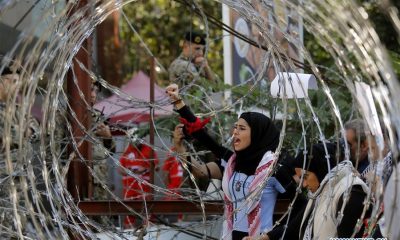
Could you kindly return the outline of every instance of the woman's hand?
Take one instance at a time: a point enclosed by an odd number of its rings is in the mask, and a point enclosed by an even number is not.
[[[166,92],[168,95],[171,101],[174,102],[180,100],[181,98],[179,94],[179,88],[177,84],[171,84],[167,87],[166,88]]]
[[[185,106],[185,104],[179,94],[179,88],[177,84],[171,84],[166,88],[166,92],[168,95],[173,105],[174,103],[175,107],[175,108],[179,110],[181,108]]]
[[[258,237],[252,237],[248,236],[243,238],[242,240],[270,240],[268,236],[269,235],[263,234]]]

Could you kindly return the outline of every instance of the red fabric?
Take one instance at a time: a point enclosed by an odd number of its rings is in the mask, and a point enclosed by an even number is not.
[[[169,155],[167,159],[166,159],[162,168],[163,171],[167,172],[168,179],[167,188],[175,193],[179,193],[179,189],[181,186],[183,178],[183,169],[180,163],[176,158],[176,157]],[[177,198],[172,196],[168,196],[167,198],[166,196],[166,200],[170,200],[177,199]]]
[[[151,158],[151,147],[141,144],[138,146],[134,146],[130,144],[126,149],[120,159],[120,165],[128,169],[139,177],[145,181],[150,181],[150,177],[151,161],[154,161],[155,169],[158,164],[157,154],[154,152],[153,158]],[[145,193],[150,193],[152,189],[149,185],[142,183],[138,181],[132,176],[127,175],[122,177],[123,189],[123,195],[125,200],[132,200],[136,199],[139,200],[143,199],[143,194],[146,194],[144,198],[149,199],[150,195]],[[135,216],[126,216],[124,220],[124,228],[135,228]]]
[[[151,157],[151,148],[146,145],[142,144],[138,147],[131,145],[129,145],[121,157],[120,162],[122,166],[128,169],[132,172],[137,174],[137,176],[146,181],[150,181],[150,169],[151,167],[150,163],[154,160],[155,169],[158,164],[157,154],[154,152],[153,160]],[[142,197],[142,193],[147,193],[151,192],[151,187],[136,180],[134,177],[128,175],[123,177],[122,184],[123,182],[123,191],[124,199],[137,199]]]
[[[256,170],[255,176],[249,187],[249,193],[245,198],[252,199],[248,211],[248,230],[249,236],[254,237],[258,236],[260,233],[260,228],[261,224],[260,217],[261,213],[260,198],[261,200],[260,193],[257,189],[267,178],[271,176],[273,164],[276,160],[276,155],[271,152],[265,154],[258,166]],[[232,196],[229,193],[229,182],[234,173],[234,169],[236,162],[236,156],[234,153],[229,160],[225,168],[222,181],[222,188],[224,192],[224,199],[226,203],[224,214],[225,216],[222,239],[227,240],[232,240],[233,222],[233,214],[234,212]]]
[[[186,133],[190,135],[195,132],[203,128],[206,124],[210,122],[211,119],[209,118],[207,118],[203,120],[199,119],[201,118],[196,118],[196,121],[194,122],[189,122],[185,119],[183,118],[179,118],[180,122],[184,124],[185,126]]]

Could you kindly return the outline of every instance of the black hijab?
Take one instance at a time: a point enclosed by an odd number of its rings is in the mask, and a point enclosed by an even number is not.
[[[314,173],[317,177],[320,184],[330,170],[337,165],[337,160],[336,155],[337,147],[336,143],[328,143],[330,142],[325,143],[327,148],[327,152],[326,154],[325,149],[323,143],[319,142],[320,143],[313,144],[311,149],[307,150],[305,161],[306,161],[305,166],[306,170]],[[296,157],[295,163],[296,167],[303,169],[304,154],[302,150]],[[327,154],[330,157],[328,159],[326,158]],[[341,161],[342,157],[341,155],[339,161]],[[329,168],[328,165],[328,160],[329,162]]]
[[[254,175],[256,169],[264,154],[268,151],[275,151],[279,143],[279,136],[280,132],[278,130],[269,118],[263,114],[255,112],[245,112],[239,116],[246,121],[250,127],[251,131],[251,142],[249,146],[245,149],[240,151],[236,151],[236,161],[235,170],[246,174],[247,175]]]

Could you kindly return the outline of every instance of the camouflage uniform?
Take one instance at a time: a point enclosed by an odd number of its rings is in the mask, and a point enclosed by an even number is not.
[[[179,85],[181,87],[186,86],[192,83],[193,79],[197,79],[200,75],[200,77],[205,77],[205,74],[203,70],[200,72],[198,67],[197,67],[191,62],[190,58],[186,57],[182,54],[172,62],[168,70],[169,72],[169,78],[171,83],[175,83]]]
[[[15,106],[15,111],[11,121],[11,129],[9,133],[5,133],[5,117],[9,115],[7,107],[4,102],[0,102],[0,133],[2,136],[0,140],[0,236],[3,238],[12,238],[17,237],[16,226],[15,228],[14,220],[18,218],[14,215],[11,194],[11,180],[13,180],[18,201],[17,206],[18,210],[26,209],[25,200],[21,183],[26,180],[27,162],[33,160],[33,154],[32,143],[37,142],[39,135],[39,123],[31,116],[27,121],[27,125],[31,132],[30,136],[24,137],[22,141],[23,146],[20,146],[19,136],[21,128],[18,127],[20,118],[19,107]],[[25,212],[18,212],[22,231],[25,231],[26,219]],[[4,141],[6,137],[10,137],[10,144],[9,149],[6,148]],[[11,175],[7,170],[8,163],[12,164],[13,173]],[[9,159],[7,159],[6,150],[10,151]]]
[[[107,163],[108,155],[106,154],[106,150],[111,151],[113,147],[112,139],[103,139],[97,136],[93,132],[92,137],[88,138],[91,142],[93,166],[94,175],[96,175],[96,177],[93,176],[93,200],[105,200],[110,198],[110,194],[106,191],[102,185],[103,184],[107,185],[108,174]],[[68,160],[68,152],[66,147],[70,143],[72,138],[71,134],[68,129],[66,123],[68,120],[65,109],[60,107],[56,113],[55,120],[56,127],[54,130],[54,143],[53,141],[58,160],[59,158],[64,165]],[[104,121],[102,116],[100,112],[96,110],[91,110],[93,111],[87,113],[92,115],[92,121],[93,125],[92,129],[96,129],[95,126],[100,122]]]
[[[203,105],[199,99],[203,100],[207,98],[203,93],[199,93],[198,88],[185,89],[185,87],[192,83],[195,78],[198,85],[207,86],[212,88],[212,85],[209,84],[210,81],[206,79],[206,75],[204,71],[204,68],[199,71],[200,69],[193,64],[190,60],[190,58],[186,57],[182,54],[172,62],[168,70],[169,72],[169,78],[171,83],[176,83],[183,90],[181,95],[184,96],[185,102],[186,103],[200,112],[209,111],[209,109]],[[181,188],[190,188],[194,187],[193,184],[189,179],[189,175],[187,171],[184,171],[184,180]],[[197,151],[206,150],[196,139],[193,143],[194,147]],[[208,184],[208,180],[200,179],[196,183],[200,185],[200,188],[206,188]],[[204,157],[208,160],[206,162],[214,160],[213,154],[209,153]]]
[[[94,200],[106,200],[110,199],[110,195],[106,189],[101,185],[107,185],[108,175],[107,161],[108,159],[107,150],[112,152],[114,145],[112,139],[104,139],[94,135],[95,141],[92,142],[92,147],[93,169],[95,177],[93,175],[93,179],[94,187],[93,196]],[[96,110],[92,110],[92,118],[93,124],[97,124],[100,122],[104,122],[107,126],[107,122],[103,118],[102,113]]]
[[[106,154],[108,150],[110,155],[114,148],[114,143],[112,139],[105,139],[100,137],[93,133],[91,143],[92,148],[93,172],[93,200],[108,200],[112,197],[106,189],[110,187],[108,183],[108,165],[107,160],[109,159],[109,155]],[[102,113],[94,109],[91,114],[92,114],[92,121],[93,125],[92,129],[96,130],[96,125],[103,122],[107,125],[107,123],[102,115]],[[113,223],[112,219],[108,216],[97,216],[92,218],[93,220],[105,226],[108,226]],[[108,189],[111,191],[113,189]]]
[[[54,146],[56,157],[64,167],[68,160],[68,145],[71,141],[72,137],[67,125],[68,120],[66,112],[65,107],[60,106],[55,113],[55,118],[54,120],[55,126],[53,134],[54,134],[54,140],[52,143]],[[50,145],[50,133],[47,133],[48,138],[46,142],[48,148]],[[50,158],[51,154],[50,149],[47,153],[50,161],[54,160]],[[47,125],[46,129],[50,129]]]

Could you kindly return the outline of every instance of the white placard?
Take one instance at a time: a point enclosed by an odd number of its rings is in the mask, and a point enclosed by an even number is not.
[[[314,75],[312,74],[293,73],[287,72],[279,72],[274,79],[271,84],[271,95],[276,98],[277,97],[283,98],[286,94],[286,98],[294,98],[296,95],[296,98],[303,98],[308,95],[308,89],[318,89],[317,81]]]
[[[380,150],[383,150],[384,146],[383,136],[378,116],[376,107],[373,98],[371,88],[369,85],[363,82],[355,82],[356,93],[356,97],[358,102],[365,117],[368,126],[371,133],[375,138],[378,146]]]

